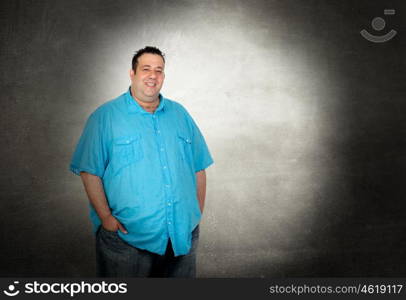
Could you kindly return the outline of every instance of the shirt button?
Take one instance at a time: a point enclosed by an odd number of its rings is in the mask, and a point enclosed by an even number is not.
[[[168,202],[168,206],[171,206],[171,204],[172,203]]]
[[[171,223],[169,220],[168,222],[169,226]]]
[[[163,169],[166,169],[167,167],[168,166],[163,166]]]
[[[160,148],[160,152],[161,150],[163,153],[164,149],[165,148]]]
[[[154,118],[156,118],[156,116],[154,115],[151,116]]]
[[[167,184],[168,185],[164,185],[168,188],[171,186]]]
[[[158,130],[157,133],[160,134],[160,130]]]

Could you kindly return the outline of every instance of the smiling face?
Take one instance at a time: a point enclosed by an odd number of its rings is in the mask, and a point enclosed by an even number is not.
[[[138,58],[138,63],[135,71],[133,70],[130,71],[131,84],[131,88],[133,95],[138,101],[150,103],[153,102],[158,101],[159,93],[162,87],[165,78],[164,71],[165,64],[161,56],[159,55],[149,53],[145,53]]]

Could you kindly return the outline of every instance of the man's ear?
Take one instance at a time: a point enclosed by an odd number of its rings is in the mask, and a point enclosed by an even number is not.
[[[130,69],[129,73],[131,80],[135,75],[135,73],[133,69]]]

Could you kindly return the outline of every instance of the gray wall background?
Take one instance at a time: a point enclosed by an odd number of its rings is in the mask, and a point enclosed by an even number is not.
[[[0,218],[0,276],[95,276],[94,245],[88,213],[88,203],[80,179],[68,171],[70,158],[88,115],[99,105],[125,91],[129,84],[128,72],[133,52],[146,45],[155,45],[163,49],[167,56],[166,82],[162,94],[184,104],[204,132],[216,164],[208,169],[208,193],[201,233],[198,261],[200,277],[347,276],[406,276],[405,204],[406,154],[405,20],[406,6],[404,1],[340,1],[336,0],[282,1],[30,1],[9,0],[0,2],[1,129]],[[364,40],[358,32],[364,28],[375,34],[385,33],[393,27],[399,34],[388,43],[376,44]],[[379,16],[386,20],[386,28],[378,33],[371,28],[372,19]],[[384,8],[396,8],[396,16],[383,16]]]

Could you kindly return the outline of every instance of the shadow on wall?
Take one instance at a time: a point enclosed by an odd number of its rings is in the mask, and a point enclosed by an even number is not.
[[[333,89],[336,105],[318,106],[316,118],[310,118],[295,129],[292,123],[267,125],[252,133],[214,142],[215,146],[213,150],[217,155],[209,181],[221,183],[217,186],[210,186],[205,219],[209,233],[203,230],[199,262],[199,274],[203,277],[272,277],[313,276],[317,277],[352,276],[405,276],[406,264],[404,232],[406,228],[406,205],[403,192],[406,164],[406,134],[404,90],[401,78],[406,76],[398,45],[394,44],[378,52],[367,43],[359,52],[346,52],[337,60],[343,67],[338,71],[343,75],[339,90]],[[360,61],[363,51],[370,51],[370,57]],[[387,71],[387,77],[378,76]]]
[[[348,276],[403,276],[406,265],[404,250],[406,246],[404,235],[406,223],[404,218],[406,207],[402,187],[405,162],[404,126],[401,121],[402,115],[398,109],[402,104],[400,95],[391,99],[398,103],[390,108],[386,105],[382,115],[383,107],[367,108],[361,104],[352,105],[350,111],[370,111],[369,117],[358,117],[346,111],[349,107],[343,106],[343,122],[345,127],[349,126],[349,135],[339,135],[341,125],[337,125],[337,133],[330,132],[329,143],[321,143],[317,152],[310,154],[305,151],[296,152],[289,142],[284,143],[274,137],[275,145],[253,137],[242,136],[223,140],[224,153],[228,153],[228,157],[217,157],[216,165],[209,171],[209,182],[222,182],[221,186],[209,186],[204,223],[202,230],[199,257],[199,274],[203,277],[268,277],[317,276],[321,277]],[[295,136],[285,135],[284,140],[295,141]],[[271,137],[275,131],[271,128],[267,131]],[[217,177],[218,169],[222,170],[221,178]],[[375,102],[370,94],[366,99]],[[244,162],[238,159],[246,156]]]
[[[210,172],[210,181],[221,183],[217,186],[210,186],[205,221],[211,226],[202,227],[199,275],[203,277],[274,277],[313,276],[317,277],[352,276],[405,276],[406,264],[404,233],[406,229],[406,207],[403,190],[406,166],[406,123],[403,118],[406,107],[404,100],[405,90],[402,78],[406,77],[406,62],[402,55],[405,44],[403,39],[395,39],[386,45],[377,45],[364,40],[353,28],[363,28],[368,17],[359,16],[357,9],[343,5],[341,12],[348,18],[335,37],[328,37],[320,45],[325,51],[322,58],[328,74],[332,72],[337,75],[315,94],[308,94],[307,109],[299,113],[300,117],[312,112],[309,118],[298,118],[298,124],[287,118],[285,123],[268,122],[261,127],[256,127],[254,118],[244,120],[244,111],[239,115],[241,122],[254,129],[250,134],[237,134],[231,139],[213,140],[216,164]],[[296,94],[290,108],[296,109],[301,101]],[[374,4],[365,14],[381,10],[379,4]],[[326,30],[333,32],[338,23],[330,22]],[[401,30],[405,26],[399,23],[397,29]],[[278,101],[276,96],[269,101]]]

